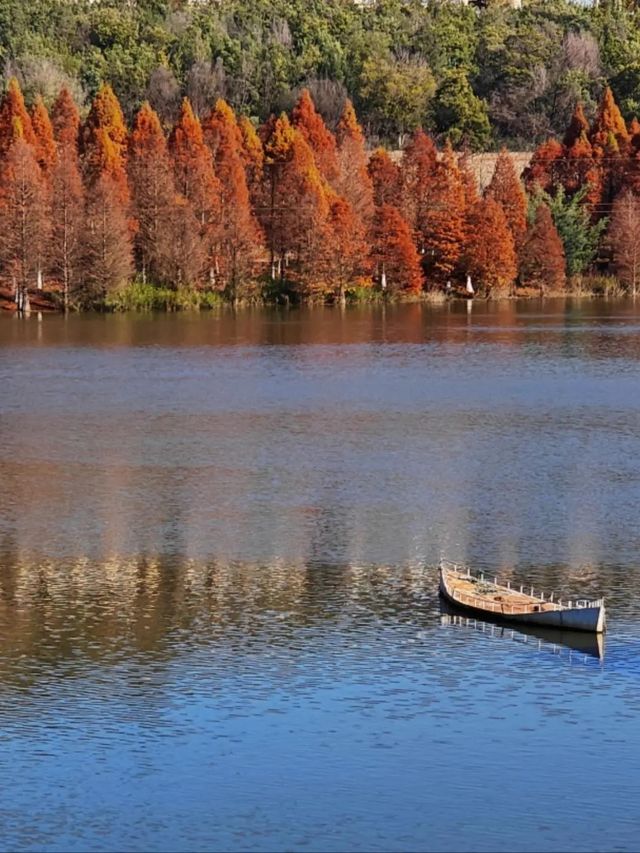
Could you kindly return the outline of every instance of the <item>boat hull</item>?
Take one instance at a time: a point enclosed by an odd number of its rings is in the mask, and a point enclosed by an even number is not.
[[[442,596],[456,607],[467,612],[493,620],[503,621],[512,624],[527,624],[570,631],[578,631],[602,633],[606,630],[605,611],[603,606],[572,608],[538,612],[500,614],[490,609],[463,603],[450,594],[444,579],[441,574],[439,589]]]

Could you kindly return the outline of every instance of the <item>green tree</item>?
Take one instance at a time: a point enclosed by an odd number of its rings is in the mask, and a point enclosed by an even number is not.
[[[491,129],[487,112],[486,103],[475,95],[464,71],[456,70],[447,75],[438,90],[435,101],[434,112],[436,127],[439,132],[446,133],[454,146],[464,143],[474,150],[481,150],[487,146],[491,138]]]
[[[364,63],[360,79],[360,96],[365,107],[377,121],[381,131],[388,135],[397,134],[401,143],[403,135],[426,123],[429,104],[435,92],[436,86],[432,72],[424,60],[412,59],[399,60],[390,55],[368,60]]]
[[[586,186],[573,196],[568,197],[561,185],[552,196],[542,190],[537,192],[530,198],[529,213],[529,221],[534,222],[537,207],[542,203],[548,204],[554,223],[562,241],[566,259],[567,272],[569,276],[578,275],[586,271],[596,256],[600,239],[607,227],[608,219],[604,218],[595,223],[591,219],[588,207],[583,203],[590,187]]]

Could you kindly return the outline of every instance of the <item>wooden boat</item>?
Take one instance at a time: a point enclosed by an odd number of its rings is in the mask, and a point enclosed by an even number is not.
[[[513,623],[531,624],[571,631],[583,631],[603,633],[606,628],[604,599],[590,600],[583,599],[568,602],[554,601],[552,595],[545,599],[544,594],[535,594],[533,588],[526,592],[522,586],[518,588],[498,583],[497,578],[487,579],[484,574],[472,574],[470,570],[453,564],[441,562],[439,573],[439,587],[441,595],[458,607],[476,614]]]

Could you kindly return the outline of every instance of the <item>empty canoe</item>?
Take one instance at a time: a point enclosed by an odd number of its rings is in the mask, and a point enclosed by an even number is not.
[[[554,601],[552,597],[546,597],[507,585],[499,584],[496,579],[490,581],[482,574],[472,574],[470,570],[453,565],[441,563],[439,577],[440,594],[446,599],[459,607],[472,612],[517,623],[538,625],[574,631],[604,632],[606,627],[604,599],[590,600],[583,599],[568,602]]]

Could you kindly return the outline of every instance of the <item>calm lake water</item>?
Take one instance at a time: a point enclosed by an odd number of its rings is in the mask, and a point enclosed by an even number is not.
[[[636,850],[640,826],[640,302],[548,302],[224,313],[217,315],[0,318],[0,848],[26,850]],[[435,586],[441,556],[568,596],[606,594],[610,626],[603,653],[593,642],[519,634],[441,613]]]

